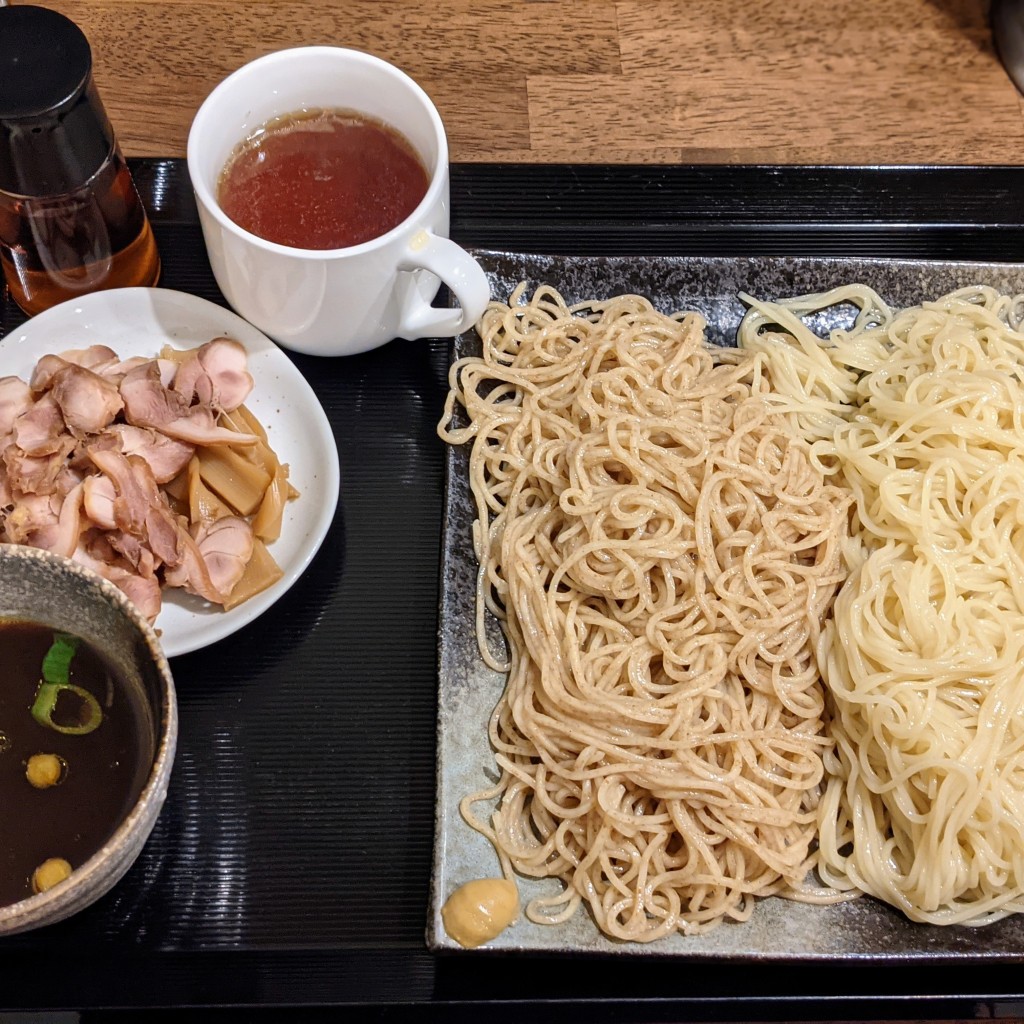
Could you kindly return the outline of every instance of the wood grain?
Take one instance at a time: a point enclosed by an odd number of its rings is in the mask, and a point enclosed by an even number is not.
[[[455,161],[564,162],[903,164],[1017,164],[1024,152],[1024,117],[1020,97],[993,48],[986,0],[510,0],[285,0],[50,0],[82,26],[93,44],[97,81],[127,155],[182,156],[193,112],[216,83],[244,62],[279,48],[322,43],[365,49],[401,66],[422,84],[442,112]]]

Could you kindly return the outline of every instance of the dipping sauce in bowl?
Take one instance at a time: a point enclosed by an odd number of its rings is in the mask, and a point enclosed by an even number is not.
[[[6,825],[0,860],[0,906],[11,904],[45,890],[64,876],[54,871],[55,863],[67,864],[67,873],[85,863],[110,837],[141,795],[154,758],[155,738],[152,722],[144,707],[144,698],[99,651],[81,639],[34,622],[0,618],[0,801]]]
[[[166,798],[177,740],[177,705],[172,674],[154,629],[127,596],[109,581],[72,560],[41,549],[8,543],[0,544],[0,788],[4,833],[0,848],[0,937],[61,921],[95,902],[121,879],[139,855],[154,826]]]
[[[350,110],[319,109],[290,114],[269,122],[236,147],[219,175],[217,199],[224,211],[238,226],[268,241],[296,248],[323,250],[345,248],[380,237],[404,221],[423,200],[429,185],[428,172],[416,150],[400,132],[381,121]]]

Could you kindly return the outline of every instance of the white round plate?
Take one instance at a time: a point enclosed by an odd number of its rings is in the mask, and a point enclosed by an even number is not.
[[[122,357],[156,355],[165,344],[189,349],[222,335],[240,342],[248,351],[248,368],[256,383],[245,404],[266,428],[271,447],[290,470],[290,479],[301,495],[286,507],[280,538],[268,547],[285,575],[274,585],[228,612],[180,590],[165,590],[163,607],[155,623],[168,658],[199,649],[230,635],[269,608],[296,582],[319,548],[333,520],[339,493],[339,457],[329,421],[313,390],[285,353],[247,321],[210,301],[181,292],[157,288],[127,288],[97,292],[46,310],[0,340],[0,375],[15,374],[27,379],[41,355],[102,344],[109,346]]]

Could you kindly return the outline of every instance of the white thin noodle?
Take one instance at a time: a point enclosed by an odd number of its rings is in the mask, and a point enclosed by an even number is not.
[[[501,779],[494,788],[468,796],[461,804],[465,820],[494,843],[507,876],[555,877],[565,884],[558,896],[532,900],[526,914],[537,922],[563,922],[585,901],[600,929],[613,938],[648,942],[677,931],[689,934],[750,916],[756,897],[778,893],[822,902],[838,895],[802,886],[810,868],[822,770],[824,700],[815,651],[822,620],[840,580],[848,498],[811,466],[808,448],[768,406],[760,360],[716,367],[697,314],[666,316],[635,295],[570,308],[552,288],[540,287],[528,300],[521,285],[506,304],[493,302],[480,323],[483,355],[456,362],[440,435],[454,445],[472,441],[470,480],[479,520],[474,535],[481,570],[478,603],[501,620],[510,653],[507,667],[480,643],[484,659],[509,674],[488,729]],[[460,404],[469,426],[450,425]]]
[[[771,399],[796,428],[815,438],[814,457],[855,495],[848,560],[851,570],[821,637],[819,654],[830,695],[830,730],[836,746],[825,755],[829,780],[820,808],[820,877],[837,887],[869,892],[919,922],[984,924],[1024,909],[1024,386],[1024,335],[1016,331],[1021,302],[985,287],[972,287],[893,315],[868,288],[854,286],[805,300],[753,304],[739,332],[740,346],[763,353],[780,396]],[[798,315],[845,301],[880,313],[848,334],[817,338]]]

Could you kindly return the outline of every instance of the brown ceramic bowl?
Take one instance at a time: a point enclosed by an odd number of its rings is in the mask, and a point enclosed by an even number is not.
[[[80,911],[108,892],[134,863],[153,828],[165,799],[177,740],[177,704],[171,673],[155,632],[120,589],[75,562],[32,548],[0,544],[0,618],[39,622],[54,629],[78,635],[107,657],[130,685],[141,691],[153,726],[155,756],[140,797],[103,846],[65,880],[49,890],[0,908],[0,935],[16,933],[54,923]]]

